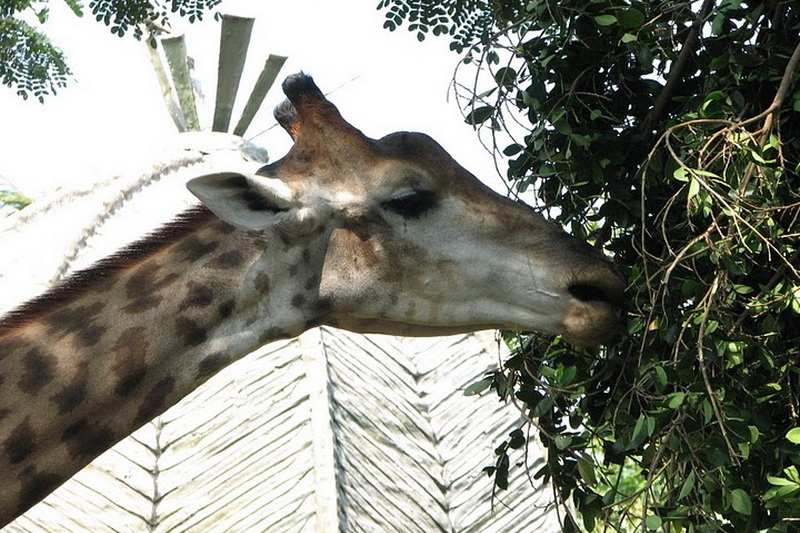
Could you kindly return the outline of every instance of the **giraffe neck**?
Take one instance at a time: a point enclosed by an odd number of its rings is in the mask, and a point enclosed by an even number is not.
[[[26,510],[108,448],[180,400],[223,367],[269,341],[296,336],[315,321],[314,301],[320,278],[313,265],[322,263],[312,246],[288,246],[277,233],[257,234],[237,230],[200,208],[153,242],[129,249],[121,255],[69,280],[65,285],[0,320],[0,465],[0,486],[5,488],[0,503],[0,525]]]

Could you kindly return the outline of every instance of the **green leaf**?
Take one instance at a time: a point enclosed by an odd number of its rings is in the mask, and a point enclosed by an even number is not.
[[[750,452],[751,448],[749,443],[745,442],[740,442],[736,444],[738,449],[739,449],[740,455],[742,459],[747,460],[750,456]]]
[[[752,504],[749,495],[742,489],[734,489],[730,494],[731,500],[731,504],[734,510],[741,514],[749,516],[752,511]]]
[[[526,439],[522,430],[518,428],[512,431],[509,435],[509,439],[508,443],[509,447],[513,449],[517,449],[521,448],[525,445]]]
[[[715,71],[727,67],[730,62],[730,56],[727,52],[721,55],[713,58],[710,63],[710,68]]]
[[[800,285],[794,286],[791,290],[791,310],[797,314],[800,314]]]
[[[49,17],[49,8],[45,7],[44,7],[37,13],[36,14],[38,21],[39,19],[40,24],[42,24],[46,23]]]
[[[689,187],[687,195],[687,200],[692,200],[700,191],[700,185],[699,180],[695,179],[691,179],[689,183]]]
[[[587,507],[582,510],[582,515],[584,526],[587,531],[594,531],[596,523],[596,517],[594,512],[592,508]]]
[[[640,28],[645,21],[645,15],[637,9],[629,8],[617,12],[617,18],[619,21],[621,27],[627,29]]]
[[[682,405],[685,397],[685,393],[681,392],[676,392],[678,393],[673,393],[669,395],[668,406],[672,409],[676,409]]]
[[[769,483],[776,486],[793,486],[797,484],[788,479],[779,477],[771,476],[767,475],[766,478]]]
[[[625,33],[621,38],[621,42],[625,44],[637,41],[638,40],[638,36],[630,33]]]
[[[83,8],[81,0],[64,0],[65,2],[70,8],[76,16],[81,17],[83,16]]]
[[[714,19],[712,23],[711,30],[713,35],[720,35],[724,28],[724,22],[726,21],[726,17],[724,13],[718,13]]]
[[[509,88],[514,87],[517,81],[517,72],[513,68],[509,67],[503,67],[498,70],[495,74],[495,79],[497,84],[504,87]]]
[[[708,424],[712,419],[714,415],[713,407],[708,399],[707,399],[702,402],[701,407],[704,416],[703,419],[704,423]]]
[[[468,386],[464,391],[464,396],[472,396],[477,395],[483,392],[488,389],[491,385],[493,381],[493,377],[489,377],[483,379]]]
[[[655,419],[651,417],[648,417],[643,414],[639,416],[631,437],[630,448],[636,448],[644,441],[647,436],[651,435],[655,427]]]
[[[616,16],[609,14],[605,14],[603,15],[599,15],[594,17],[595,22],[599,25],[605,27],[610,26],[615,24],[619,21]]]
[[[758,163],[763,165],[768,163],[768,161],[761,156],[757,151],[751,149],[750,153],[751,157]]]
[[[577,373],[577,368],[574,366],[568,366],[558,373],[558,381],[560,385],[565,386],[572,384]]]
[[[800,444],[800,427],[796,427],[789,430],[786,434],[786,439],[795,444]]]
[[[465,119],[466,122],[471,125],[477,125],[481,124],[490,118],[494,112],[494,107],[490,106],[483,106],[474,109],[469,113]]]
[[[580,531],[578,527],[575,523],[571,515],[572,514],[567,513],[564,518],[563,533],[575,533]]]
[[[657,365],[654,369],[658,379],[659,385],[663,386],[667,385],[668,381],[668,377],[665,369],[661,365]]]
[[[787,485],[783,486],[777,486],[765,492],[762,499],[769,504],[771,500],[775,499],[780,500],[790,497],[795,498],[795,494],[800,490],[800,486],[794,485]],[[767,506],[769,509],[770,505]]]
[[[660,529],[663,523],[662,519],[657,515],[648,515],[645,519],[645,523],[646,527],[650,530],[656,530]]]
[[[695,483],[695,474],[692,470],[684,481],[679,492],[678,499],[679,501],[686,497],[693,490]]]
[[[734,291],[738,294],[747,295],[747,294],[751,294],[755,290],[751,287],[746,285],[740,284],[734,284],[733,287]]]
[[[589,460],[583,457],[579,457],[577,465],[580,474],[582,478],[588,486],[593,486],[597,483],[593,463]]]
[[[691,172],[700,176],[721,179],[720,176],[712,172],[706,170],[700,169],[693,169]]]
[[[559,450],[563,450],[570,446],[572,442],[572,435],[557,435],[554,440],[556,446]]]

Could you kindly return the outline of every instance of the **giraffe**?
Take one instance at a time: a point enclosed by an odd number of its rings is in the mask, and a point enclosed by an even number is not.
[[[321,324],[367,333],[427,336],[494,328],[534,330],[558,334],[579,347],[607,341],[617,329],[625,282],[606,258],[589,245],[571,237],[524,206],[491,191],[459,165],[435,141],[420,133],[398,132],[374,141],[349,124],[306,74],[290,75],[282,85],[287,98],[274,112],[277,120],[295,142],[285,157],[254,172],[222,172],[196,177],[186,185],[201,202],[155,233],[83,271],[0,319],[0,487],[0,527],[24,512],[108,448],[180,400],[222,368],[270,341],[292,337]]]

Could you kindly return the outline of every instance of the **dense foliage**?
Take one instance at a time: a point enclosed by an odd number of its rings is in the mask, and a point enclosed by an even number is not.
[[[5,85],[16,89],[17,94],[26,99],[31,93],[42,103],[45,96],[56,93],[58,88],[65,87],[71,74],[63,53],[42,31],[25,19],[26,15],[33,15],[40,25],[44,25],[50,16],[49,0],[1,0],[0,5],[0,81]],[[110,28],[110,32],[121,37],[130,32],[139,40],[145,35],[150,36],[169,27],[169,15],[177,13],[192,22],[202,19],[203,12],[216,6],[223,0],[90,0],[88,6],[95,18]],[[77,17],[83,16],[83,0],[63,0]]]
[[[612,255],[630,282],[627,330],[616,343],[600,350],[575,350],[555,337],[506,335],[514,353],[505,366],[468,390],[474,394],[492,386],[502,397],[520,403],[536,429],[522,427],[497,448],[496,464],[486,469],[499,489],[508,486],[508,470],[524,460],[525,441],[538,436],[548,452],[546,465],[531,475],[551,481],[563,511],[564,531],[796,531],[800,529],[800,219],[800,3],[786,0],[514,0],[383,0],[388,29],[406,24],[423,39],[428,33],[451,36],[451,48],[464,54],[455,85],[466,100],[466,121],[489,132],[495,149],[507,158],[508,180],[515,190],[533,192],[550,217]]]

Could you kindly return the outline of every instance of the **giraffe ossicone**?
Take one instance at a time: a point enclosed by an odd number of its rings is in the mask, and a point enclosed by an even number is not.
[[[542,219],[529,209],[491,191],[460,166],[434,141],[423,134],[399,132],[374,141],[346,122],[308,76],[297,73],[282,84],[289,101],[276,108],[276,118],[295,141],[287,156],[252,173],[224,172],[195,178],[187,186],[203,203],[154,234],[87,269],[0,319],[0,487],[0,526],[24,512],[109,447],[181,399],[222,368],[268,342],[293,336],[322,323],[355,331],[424,336],[494,328],[534,330],[558,334],[576,345],[593,345],[608,339],[617,327],[625,282],[601,254]]]

